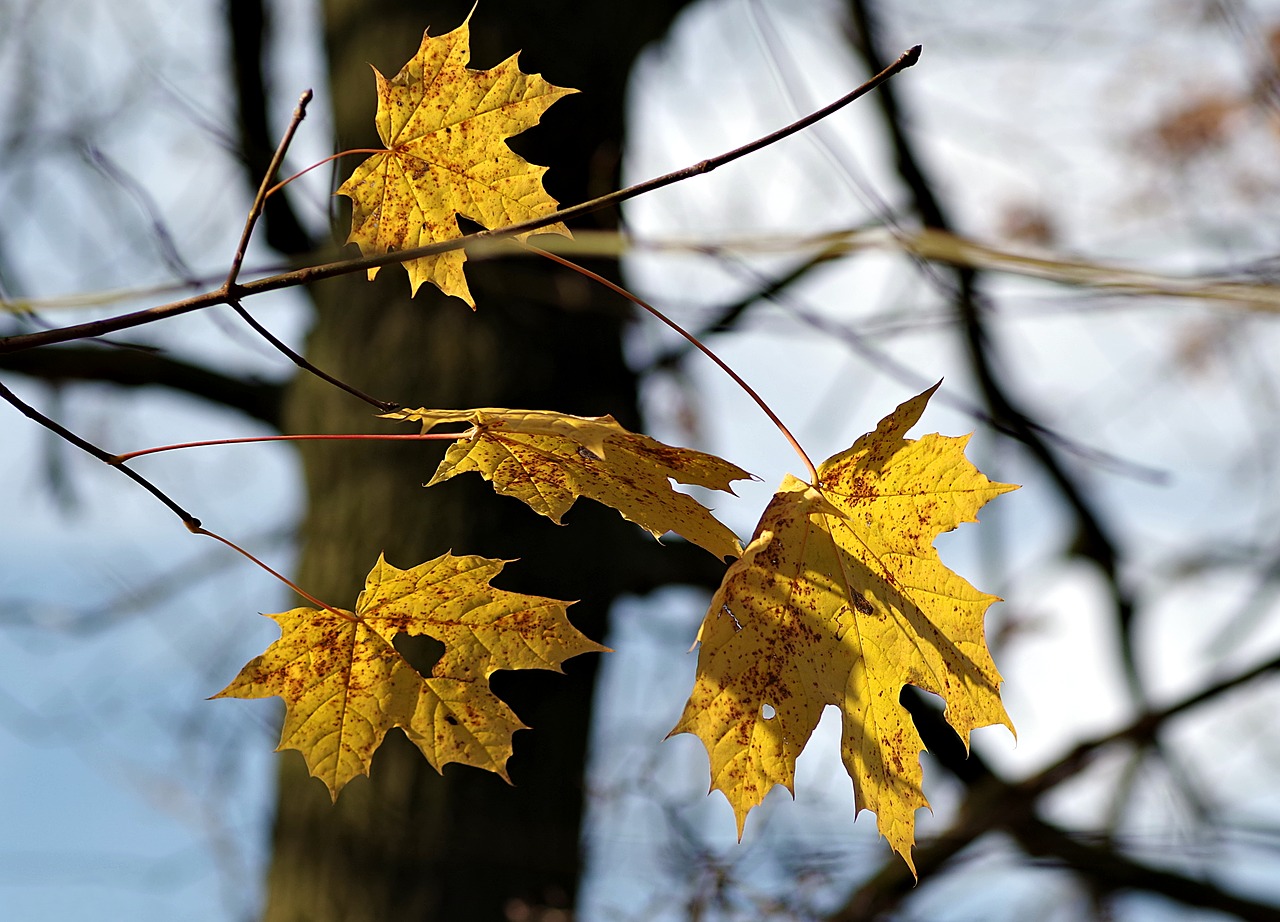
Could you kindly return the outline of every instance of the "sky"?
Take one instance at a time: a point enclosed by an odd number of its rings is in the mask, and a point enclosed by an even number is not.
[[[278,711],[266,702],[205,701],[276,634],[264,617],[284,596],[272,581],[186,533],[158,503],[13,416],[0,454],[0,552],[0,913],[7,918],[250,919],[260,900]],[[900,77],[927,153],[966,234],[998,241],[1018,209],[1052,215],[1057,249],[1161,271],[1211,271],[1273,253],[1278,227],[1245,219],[1277,197],[1271,130],[1240,103],[1226,117],[1243,123],[1211,168],[1191,159],[1174,172],[1143,156],[1143,128],[1202,91],[1243,98],[1251,45],[1228,28],[1153,2],[1076,3],[1069,17],[1037,3],[939,5],[916,0],[894,4],[889,31],[902,47],[924,43],[922,63]],[[1131,551],[1125,577],[1143,598],[1139,659],[1157,701],[1271,654],[1280,646],[1280,619],[1255,601],[1256,557],[1233,567],[1194,566],[1197,553],[1273,542],[1274,330],[1266,318],[1167,300],[1093,298],[1042,283],[1000,278],[991,282],[1007,376],[1069,442],[1121,461],[1078,463]],[[975,433],[968,455],[995,479],[1024,484],[939,543],[944,561],[1005,600],[988,621],[1018,740],[999,728],[977,732],[974,746],[1011,775],[1033,771],[1083,736],[1111,731],[1130,717],[1104,588],[1086,565],[1062,561],[1062,514],[1039,472],[959,408],[974,389],[934,289],[893,252],[871,252],[828,268],[712,346],[753,383],[817,458],[840,451],[900,402],[942,377],[944,386],[917,432]],[[218,4],[46,4],[5,0],[0,15],[23,25],[0,36],[0,86],[48,88],[34,110],[17,89],[0,93],[0,121],[27,118],[0,186],[16,217],[0,231],[2,294],[48,299],[224,270],[249,202],[218,137],[230,106],[219,65]],[[596,738],[583,919],[682,918],[672,887],[707,883],[699,856],[721,859],[749,897],[793,887],[820,906],[885,856],[869,815],[855,822],[831,712],[799,763],[796,803],[777,791],[752,815],[741,847],[723,797],[706,797],[706,754],[691,736],[661,743],[689,692],[695,659],[687,652],[705,601],[694,592],[671,590],[617,610]],[[834,2],[699,4],[639,67],[632,100],[637,133],[625,161],[629,180],[655,175],[738,145],[842,94],[865,78],[839,43]],[[719,171],[631,203],[624,214],[636,239],[751,242],[853,228],[899,199],[871,105],[856,105],[818,130]],[[301,494],[289,451],[255,445],[149,459],[138,468],[174,490],[205,522],[288,570]],[[709,364],[686,362],[683,380],[658,375],[645,386],[653,435],[723,454],[761,477],[716,510],[743,537],[796,457],[749,401]],[[1265,732],[1279,692],[1273,686],[1190,718],[1176,732],[1180,764],[1230,817],[1257,823],[1280,816],[1276,737]],[[256,425],[172,396],[49,390],[14,379],[16,392],[113,449],[254,434]],[[912,906],[921,919],[970,918],[984,886],[1005,892],[1010,919],[1053,900],[1067,919],[1081,898],[1062,875],[1017,873],[1009,847],[994,843]],[[663,255],[636,248],[627,265],[635,287],[689,323],[751,285],[733,261],[687,252]],[[275,357],[215,314],[169,323],[153,336],[173,352],[266,378],[287,375]],[[279,125],[303,87],[324,85],[311,3],[281,2],[274,74]],[[1196,829],[1176,780],[1151,774],[1126,831],[1159,855]],[[1050,805],[1056,816],[1085,824],[1124,766],[1105,761]],[[1204,858],[1254,891],[1276,893],[1275,854],[1264,848]],[[300,343],[306,320],[296,297],[262,297],[258,315],[286,340]],[[323,105],[314,105],[290,157],[300,166],[328,153]],[[628,353],[641,366],[670,342],[663,330],[638,323]],[[325,181],[317,175],[299,196],[315,223],[326,219]],[[955,794],[939,783],[921,832],[941,829]],[[858,330],[881,357],[869,360],[814,320]],[[1135,900],[1124,919],[1198,918]],[[84,167],[95,162],[124,167],[145,194]],[[792,244],[750,265],[765,272],[797,258]],[[151,231],[154,213],[173,229],[176,262]],[[1280,24],[1280,4],[1253,3],[1259,21]],[[796,882],[786,856],[799,854],[816,870]],[[71,59],[93,88],[62,78]],[[156,301],[149,295],[108,306],[111,312]],[[102,311],[52,313],[59,323]]]

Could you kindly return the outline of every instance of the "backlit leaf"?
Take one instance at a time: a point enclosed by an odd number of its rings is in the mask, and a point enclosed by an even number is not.
[[[286,701],[286,716],[279,749],[298,749],[304,756],[311,774],[325,782],[334,799],[350,779],[369,772],[371,757],[391,727],[400,727],[437,770],[454,761],[493,771],[505,778],[513,731],[525,728],[516,716],[489,688],[488,677],[498,669],[548,669],[559,671],[562,661],[582,653],[607,649],[582,636],[568,621],[565,602],[495,589],[488,584],[501,571],[504,561],[447,554],[404,571],[378,559],[351,613],[302,607],[270,616],[281,626],[281,637],[250,662],[217,697],[258,698],[280,696]],[[430,636],[444,643],[444,654],[425,678],[394,649],[399,634]]]
[[[928,805],[921,789],[921,740],[898,695],[908,683],[943,697],[948,721],[966,742],[972,729],[998,723],[1013,728],[999,698],[1000,678],[985,643],[982,618],[995,597],[978,590],[942,564],[932,544],[937,535],[971,520],[989,499],[1016,487],[987,480],[963,455],[967,439],[928,435],[912,442],[903,436],[918,420],[934,388],[906,402],[850,448],[819,465],[816,486],[788,476],[762,516],[752,541],[728,570],[702,623],[696,684],[674,732],[699,735],[710,755],[712,788],[722,790],[734,808],[740,837],[747,813],[777,784],[793,792],[795,762],[828,704],[842,709],[842,759],[853,782],[856,810],[874,810],[880,832],[911,866],[915,809]]]
[[[670,530],[721,558],[738,555],[742,549],[735,535],[692,497],[673,489],[669,480],[732,493],[731,482],[752,476],[740,468],[711,454],[669,446],[621,427],[612,417],[581,417],[547,411],[486,408],[467,410],[401,410],[385,415],[389,418],[421,421],[424,433],[446,423],[465,423],[471,425],[449,449],[428,486],[448,480],[459,473],[474,471],[493,483],[496,492],[516,497],[558,524],[578,496],[585,496],[610,506],[658,537]]]
[[[367,158],[337,190],[352,199],[352,229],[347,241],[357,243],[365,256],[407,249],[461,236],[456,215],[462,215],[490,230],[553,213],[558,204],[541,186],[546,167],[532,165],[509,149],[505,140],[537,124],[543,112],[560,97],[578,91],[554,86],[538,75],[526,75],[519,70],[515,54],[491,70],[470,70],[469,26],[465,24],[438,38],[425,33],[418,53],[390,80],[375,69],[378,99],[377,130],[387,150]],[[458,250],[406,262],[413,294],[426,280],[475,307],[463,273],[465,253]],[[536,232],[569,234],[563,224],[556,223]]]

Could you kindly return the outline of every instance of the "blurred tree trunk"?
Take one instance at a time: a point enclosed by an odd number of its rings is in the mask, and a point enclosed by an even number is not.
[[[579,879],[584,763],[597,656],[583,656],[567,664],[568,675],[497,673],[492,684],[533,730],[517,733],[509,786],[494,775],[454,764],[438,775],[397,730],[374,758],[371,778],[353,781],[334,805],[295,752],[283,754],[266,917],[269,922],[536,919],[538,907],[572,907]],[[636,382],[624,365],[619,338],[628,316],[619,299],[551,266],[524,259],[467,264],[478,312],[425,286],[411,302],[404,271],[387,267],[374,284],[354,275],[315,286],[316,315],[308,352],[318,366],[382,399],[433,407],[514,406],[614,415],[625,424],[636,424]],[[470,476],[424,491],[442,450],[415,443],[315,443],[302,450],[308,493],[299,581],[322,598],[350,606],[378,552],[405,568],[450,550],[516,560],[497,581],[504,588],[582,601],[570,610],[576,625],[595,637],[603,633],[607,606],[619,593],[651,587],[642,562],[656,545],[614,513],[583,501],[561,529]],[[473,66],[487,69],[521,48],[521,69],[584,91],[557,103],[534,130],[511,145],[533,162],[552,166],[547,189],[562,202],[573,203],[615,186],[622,139],[625,79],[639,49],[662,35],[684,0],[657,0],[643,4],[581,4],[566,0],[530,5],[486,0],[471,18]],[[439,35],[459,25],[471,3],[329,0],[323,5],[339,148],[375,145],[373,64],[391,77],[418,47],[424,27]],[[286,429],[311,432],[375,430],[374,409],[308,376],[300,376],[287,397]],[[431,650],[410,650],[421,668],[430,668]]]

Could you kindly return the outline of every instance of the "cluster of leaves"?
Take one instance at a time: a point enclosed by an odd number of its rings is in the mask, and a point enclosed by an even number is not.
[[[1000,679],[983,640],[983,617],[993,599],[944,567],[932,546],[938,534],[971,520],[987,500],[1014,487],[989,481],[964,458],[965,438],[906,439],[937,386],[905,402],[854,445],[817,466],[746,383],[730,371],[798,450],[812,482],[787,475],[746,546],[706,508],[671,482],[727,493],[750,474],[726,460],[628,431],[610,417],[584,418],[546,410],[400,408],[382,415],[420,426],[419,436],[452,441],[429,487],[473,471],[557,524],[580,496],[604,503],[658,538],[671,532],[730,563],[697,635],[700,648],[695,686],[673,732],[698,735],[710,754],[712,783],[734,806],[740,837],[746,816],[776,784],[793,789],[795,762],[827,705],[840,707],[844,721],[843,760],[854,782],[857,809],[871,808],[891,846],[911,865],[915,810],[927,803],[921,791],[920,738],[898,697],[908,683],[943,697],[948,721],[964,739],[976,727],[1010,723],[999,699]],[[295,587],[312,605],[272,615],[282,636],[246,665],[217,697],[283,697],[287,711],[280,748],[297,749],[334,797],[369,766],[387,731],[398,726],[437,770],[454,761],[505,774],[514,732],[524,725],[488,684],[497,669],[559,669],[567,658],[605,649],[580,633],[568,619],[569,602],[507,591],[491,585],[507,561],[449,553],[403,570],[379,558],[351,610],[332,606]],[[459,215],[492,231],[569,234],[560,220],[604,199],[561,212],[542,186],[544,170],[510,151],[505,140],[533,125],[552,102],[573,91],[520,72],[514,56],[491,70],[470,70],[467,23],[442,37],[425,34],[418,52],[392,80],[378,74],[377,126],[386,148],[367,159],[338,190],[352,200],[352,241],[365,253],[343,271],[404,263],[414,292],[427,280],[476,308],[465,280]],[[305,271],[246,284],[236,281],[247,243],[268,190],[264,180],[225,284],[216,292],[118,318],[5,338],[6,351],[94,336],[216,303],[239,305],[244,295],[307,281]],[[0,382],[0,398],[80,449],[119,469],[176,513],[190,531],[216,538],[265,568],[259,560],[213,532],[125,462],[149,450],[114,456],[35,410]],[[719,159],[726,163],[813,123],[897,72],[892,67],[836,103]],[[445,649],[427,676],[420,673],[396,649],[397,637],[434,637]],[[272,177],[306,106],[307,93],[267,173]],[[580,269],[678,328],[673,322],[614,284]],[[643,191],[674,180],[672,174],[624,191]],[[291,354],[296,361],[338,386],[354,390]],[[918,47],[894,67],[910,66]]]
[[[609,417],[583,418],[540,409],[398,410],[385,416],[421,425],[424,435],[442,426],[463,426],[427,487],[473,471],[557,524],[580,495],[604,503],[658,537],[671,531],[722,559],[734,557],[702,623],[696,684],[673,733],[695,733],[709,750],[713,789],[722,790],[735,810],[740,837],[747,813],[777,784],[793,790],[795,762],[828,704],[843,712],[843,760],[853,781],[857,809],[871,808],[891,846],[910,864],[915,810],[927,804],[921,789],[920,738],[898,698],[908,683],[942,696],[950,724],[966,739],[975,727],[1010,723],[999,698],[1000,679],[983,639],[983,616],[994,599],[943,566],[932,544],[938,534],[972,520],[985,501],[1014,487],[989,481],[964,458],[965,438],[906,438],[937,386],[902,404],[871,433],[816,468],[813,484],[787,475],[744,550],[730,529],[670,481],[732,493],[732,482],[752,476],[726,460],[629,432]],[[406,571],[378,559],[353,610],[305,607],[274,615],[283,635],[220,693],[222,697],[283,697],[288,707],[280,748],[298,749],[335,798],[348,780],[368,772],[372,755],[390,728],[399,726],[437,769],[458,761],[503,775],[519,719],[487,686],[495,669],[558,669],[568,657],[601,649],[567,621],[568,603],[493,588],[504,561],[448,554]],[[392,80],[377,73],[377,128],[387,149],[368,158],[338,190],[354,203],[350,238],[368,256],[461,237],[458,214],[491,230],[554,213],[558,204],[541,187],[545,168],[529,164],[506,146],[506,139],[533,125],[550,104],[572,91],[520,72],[514,56],[491,70],[470,70],[467,24],[443,36],[425,34],[419,51]],[[428,281],[475,308],[463,272],[464,253],[457,250],[405,261],[413,292]],[[429,676],[421,676],[394,648],[401,634],[434,636],[446,649]],[[556,222],[537,232],[569,233]]]

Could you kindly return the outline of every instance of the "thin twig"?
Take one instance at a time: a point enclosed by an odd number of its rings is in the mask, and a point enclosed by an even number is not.
[[[819,480],[816,467],[797,439],[757,392],[723,360],[693,335],[652,305],[620,286],[598,274],[567,259],[534,246],[526,244],[529,249],[604,286],[648,312],[680,335],[717,365],[749,396],[774,424],[804,462],[811,479],[810,483],[815,486]]]
[[[376,408],[381,412],[390,412],[400,407],[399,403],[383,401],[373,397],[320,369],[275,336],[255,319],[243,306],[239,298],[232,298],[226,302],[236,313],[260,335],[301,369],[341,389]]]
[[[149,492],[180,518],[189,531],[196,532],[201,528],[200,520],[190,514],[165,493],[144,477],[122,464],[116,463],[111,454],[72,432],[54,420],[46,416],[22,400],[2,383],[0,383],[0,398],[8,402],[29,418],[53,432],[61,438],[103,462],[116,468]]]
[[[300,368],[370,404],[384,413],[398,408],[399,404],[376,399],[318,368],[274,335],[252,317],[243,306],[240,298],[233,295],[238,275],[247,252],[248,243],[268,197],[301,173],[273,186],[272,182],[284,158],[286,152],[306,112],[306,107],[314,95],[308,88],[301,96],[286,130],[263,177],[248,216],[230,269],[221,291],[227,295],[227,304],[256,332]]]
[[[1142,864],[1113,848],[1093,846],[1077,838],[1075,834],[1043,821],[1036,812],[1039,799],[1048,789],[1080,771],[1090,760],[1076,756],[1091,753],[1115,741],[1149,739],[1163,721],[1280,667],[1279,656],[1138,719],[1121,730],[1083,745],[1062,761],[1026,781],[1011,784],[1002,780],[977,752],[970,751],[944,718],[941,710],[926,703],[924,695],[911,688],[900,701],[909,711],[926,748],[940,765],[962,782],[966,792],[953,827],[915,853],[916,866],[923,880],[933,877],[965,848],[993,831],[1005,830],[1032,857],[1052,858],[1107,891],[1132,890],[1158,893],[1188,905],[1213,907],[1246,919],[1275,919],[1277,907],[1237,896],[1190,876]],[[917,885],[905,864],[894,857],[852,893],[841,908],[826,916],[826,922],[865,922],[886,917]]]
[[[756,141],[688,167],[541,217],[495,230],[488,230],[416,248],[353,258],[301,269],[235,285],[234,296],[238,298],[291,287],[461,249],[477,242],[528,234],[554,223],[574,219],[683,180],[706,173],[800,131],[863,96],[918,60],[921,48],[916,45],[875,77],[832,104]],[[0,354],[8,353],[115,332],[227,302],[232,295],[223,289],[194,297],[115,317],[51,330],[0,338]]]
[[[256,223],[262,212],[271,183],[299,126],[305,115],[307,105],[313,97],[313,91],[309,89],[302,93],[286,130],[263,177],[249,213],[222,291],[229,293],[235,286],[239,272],[245,258],[249,241]]]

